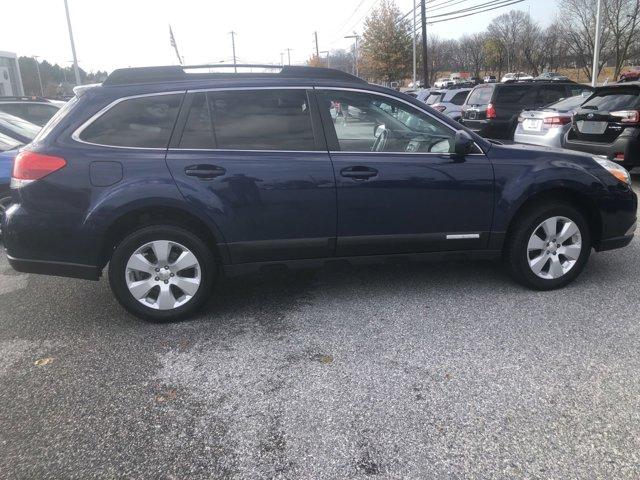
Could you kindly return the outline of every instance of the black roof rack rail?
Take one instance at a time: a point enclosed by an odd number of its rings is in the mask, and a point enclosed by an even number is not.
[[[292,78],[325,79],[342,80],[363,83],[367,83],[363,79],[342,71],[328,68],[300,66],[287,66],[264,64],[206,64],[202,65],[162,66],[115,69],[102,84],[107,86],[182,81],[204,78],[212,78],[236,76],[260,76],[277,75],[281,77]],[[277,72],[243,72],[239,73],[229,72],[212,72],[211,70],[223,68],[246,69],[258,68],[266,70],[277,70]]]

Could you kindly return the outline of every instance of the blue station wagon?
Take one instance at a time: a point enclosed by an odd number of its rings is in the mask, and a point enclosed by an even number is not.
[[[251,73],[227,73],[208,66],[117,69],[101,85],[80,87],[74,96],[15,158],[12,176],[12,202],[4,217],[3,234],[10,264],[18,271],[98,279],[108,263],[109,281],[117,300],[132,314],[155,321],[172,320],[193,314],[215,289],[214,280],[276,264],[310,267],[337,258],[363,262],[398,257],[501,257],[515,280],[540,291],[562,287],[579,276],[591,252],[623,247],[631,241],[635,228],[637,203],[628,172],[613,162],[586,154],[526,146],[504,146],[487,141],[408,95],[370,84],[354,76],[331,69],[291,66]]]

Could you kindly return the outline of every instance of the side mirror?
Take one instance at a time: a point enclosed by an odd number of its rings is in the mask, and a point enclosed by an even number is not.
[[[460,130],[456,132],[454,142],[454,152],[455,154],[463,157],[467,155],[472,151],[474,143],[474,139],[464,130]]]
[[[385,125],[383,124],[378,124],[374,126],[374,137],[377,138],[381,136],[383,131],[385,130]]]

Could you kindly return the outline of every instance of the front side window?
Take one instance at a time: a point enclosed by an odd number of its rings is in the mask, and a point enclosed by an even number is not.
[[[128,147],[153,148],[166,148],[168,144],[178,112],[183,94],[169,94],[167,95],[157,95],[126,99],[115,105],[94,121],[80,133],[80,139],[86,142],[102,145]]]
[[[340,151],[412,152],[453,153],[455,132],[444,124],[423,112],[409,105],[391,98],[362,92],[324,90],[319,92],[320,106],[329,114],[334,128]]]
[[[210,111],[213,119],[213,132],[216,149],[312,151],[316,149],[311,121],[311,116],[306,91],[302,89],[277,90],[262,89],[258,90],[217,91],[208,93]]]

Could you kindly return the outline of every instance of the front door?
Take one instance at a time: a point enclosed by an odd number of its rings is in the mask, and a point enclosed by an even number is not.
[[[491,164],[480,150],[463,158],[453,155],[455,129],[408,103],[384,94],[361,91],[333,89],[317,89],[316,93],[335,173],[338,199],[337,256],[343,256],[483,249],[487,247],[492,218],[494,176]]]
[[[317,109],[311,108],[305,88],[285,89],[243,89],[188,93],[167,156],[167,164],[182,194],[197,209],[208,214],[222,233],[233,263],[326,257],[333,255],[335,244],[336,218],[335,184],[330,160],[322,134]]]

